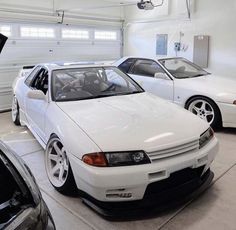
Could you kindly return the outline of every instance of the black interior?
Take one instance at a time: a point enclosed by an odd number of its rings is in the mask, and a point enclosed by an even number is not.
[[[45,93],[45,96],[48,90],[48,71],[42,68],[34,79],[32,83],[31,82],[31,87],[36,89],[39,90],[43,91],[44,95]]]
[[[23,196],[22,192],[16,181],[13,176],[8,167],[6,167],[6,161],[5,163],[0,159],[0,229],[13,218],[24,209],[22,208],[27,206],[26,205],[30,203],[30,199],[25,196]]]

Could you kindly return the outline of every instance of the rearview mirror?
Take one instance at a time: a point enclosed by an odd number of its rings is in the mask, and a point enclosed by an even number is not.
[[[44,93],[40,90],[32,90],[27,93],[27,97],[31,99],[42,100],[46,100],[46,97]]]
[[[165,80],[170,80],[170,79],[167,75],[166,73],[162,73],[158,72],[160,73],[155,73],[154,78]]]

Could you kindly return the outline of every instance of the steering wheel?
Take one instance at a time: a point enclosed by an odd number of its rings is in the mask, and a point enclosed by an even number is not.
[[[70,83],[66,84],[65,86],[63,86],[61,90],[63,91],[61,92],[66,92],[64,91],[69,92],[73,89],[73,90],[77,91],[77,88]]]
[[[181,72],[181,73],[185,71],[186,67],[185,66],[181,66],[179,67],[174,71],[177,72]]]
[[[104,92],[105,92],[116,88],[116,84],[113,83],[111,84],[104,90],[101,91]]]

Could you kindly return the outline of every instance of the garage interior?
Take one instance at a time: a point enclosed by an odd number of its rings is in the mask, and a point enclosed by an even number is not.
[[[116,229],[211,229],[236,229],[236,184],[235,180],[236,174],[236,128],[222,128],[216,131],[216,135],[220,143],[220,150],[211,168],[215,175],[213,182],[206,192],[196,199],[176,208],[159,213],[154,213],[152,217],[127,220],[111,221],[103,218],[84,204],[79,197],[70,197],[61,195],[51,185],[46,175],[44,163],[44,151],[32,134],[26,127],[16,127],[11,120],[12,86],[14,80],[23,66],[33,66],[39,63],[67,61],[65,62],[89,62],[98,61],[102,63],[111,63],[124,56],[134,56],[158,58],[165,57],[183,57],[195,62],[207,59],[199,64],[208,71],[225,78],[235,79],[235,65],[236,61],[235,32],[234,27],[236,19],[235,13],[236,7],[236,1],[228,0],[226,4],[219,0],[212,1],[208,0],[152,0],[158,6],[151,10],[140,10],[137,6],[137,0],[103,0],[99,1],[91,0],[83,1],[67,0],[35,1],[23,0],[19,1],[11,0],[0,0],[0,32],[9,38],[0,56],[0,140],[16,152],[27,164],[34,174],[43,196],[53,216],[57,229],[91,229],[95,230]],[[197,49],[194,37],[201,40],[205,36],[209,37],[208,44],[204,51]],[[158,42],[159,35],[166,35],[167,40]]]

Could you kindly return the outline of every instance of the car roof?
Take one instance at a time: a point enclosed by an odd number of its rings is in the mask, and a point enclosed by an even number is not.
[[[182,57],[170,57],[168,58],[161,58],[157,60],[160,61],[167,60],[178,59],[186,59]]]
[[[86,68],[101,67],[105,67],[112,66],[102,62],[52,62],[50,63],[42,63],[37,65],[40,66],[44,66],[51,71],[55,70],[66,69]]]
[[[170,59],[185,59],[182,57],[173,57],[163,58],[159,58],[144,56],[140,57],[142,56],[126,56],[117,61],[120,61],[120,64],[124,62],[125,60],[130,59],[145,59],[158,61]]]

